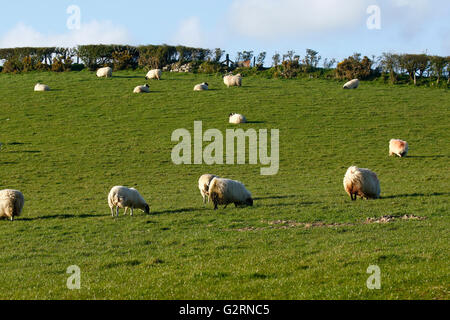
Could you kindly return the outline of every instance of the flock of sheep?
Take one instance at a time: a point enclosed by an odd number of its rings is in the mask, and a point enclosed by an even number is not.
[[[233,203],[236,207],[243,206],[253,206],[253,199],[251,194],[241,182],[223,178],[210,174],[206,174],[199,177],[198,186],[205,205],[206,201],[214,203],[214,209],[217,210],[219,205],[227,206]],[[381,192],[379,179],[375,173],[368,169],[364,169],[353,166],[347,170],[344,179],[344,188],[353,201],[356,201],[358,196],[364,199],[379,199]],[[108,203],[113,217],[118,217],[120,209],[124,209],[126,214],[129,208],[132,216],[135,208],[150,214],[150,206],[136,189],[119,186],[114,186],[108,196]],[[25,201],[24,195],[20,191],[14,190],[1,190],[0,195],[0,218],[6,218],[12,221],[21,214]],[[406,141],[392,139],[389,144],[389,155],[403,157],[407,155],[409,147]],[[225,86],[242,86],[242,75],[227,75],[223,78]],[[243,115],[234,113],[229,115],[229,122],[233,124],[247,123],[247,119]],[[148,80],[153,79],[161,80],[162,72],[159,68],[148,72],[145,78]],[[109,66],[97,71],[97,77],[112,77],[112,70]],[[359,79],[354,79],[344,85],[344,89],[356,89],[359,85]],[[149,93],[151,87],[147,84],[135,88],[133,93]],[[35,85],[34,91],[50,91],[49,86],[39,83]],[[208,83],[203,83],[195,86],[193,91],[201,91],[208,90]]]

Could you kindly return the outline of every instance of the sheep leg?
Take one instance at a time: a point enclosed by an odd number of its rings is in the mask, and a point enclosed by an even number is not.
[[[214,202],[214,210],[218,210],[218,206],[217,202]]]
[[[124,214],[125,216],[127,214],[128,208],[129,207],[125,207]]]
[[[116,217],[119,217],[119,208],[117,205],[116,210]]]
[[[228,205],[227,203],[224,208],[225,210],[228,206]]]
[[[133,216],[134,209],[135,208],[131,207],[131,215],[129,216]]]
[[[114,216],[114,212],[113,207],[109,208],[111,209],[111,214],[113,218]]]
[[[14,216],[11,216],[10,220],[12,221],[10,222],[14,221]]]

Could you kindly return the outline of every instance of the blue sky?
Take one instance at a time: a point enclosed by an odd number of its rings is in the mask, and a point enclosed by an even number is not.
[[[67,46],[90,43],[157,44],[167,43],[209,48],[221,47],[235,57],[237,51],[249,50],[269,52],[267,62],[275,51],[282,53],[292,49],[302,56],[308,47],[317,50],[324,57],[341,59],[357,52],[367,55],[379,55],[385,51],[450,55],[450,0],[444,0],[250,0],[208,1],[139,1],[136,8],[123,2],[98,0],[94,1],[76,0],[67,1],[43,0],[43,1],[2,2],[2,18],[0,22],[0,47],[37,46]],[[81,29],[69,30],[65,23],[70,16],[66,11],[70,5],[77,5],[81,11]],[[380,8],[381,30],[368,30],[366,22],[370,16],[366,9],[373,4]]]

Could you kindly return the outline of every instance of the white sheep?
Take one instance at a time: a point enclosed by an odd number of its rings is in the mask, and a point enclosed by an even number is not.
[[[223,81],[224,79],[224,83],[229,89],[229,87],[236,86],[241,87],[242,85],[242,78],[241,74],[236,74],[238,75],[230,75],[224,76]]]
[[[115,214],[118,218],[120,208],[125,208],[125,216],[129,207],[131,210],[131,216],[133,216],[134,209],[139,209],[143,211],[147,214],[151,213],[150,212],[150,207],[144,199],[137,190],[133,188],[129,188],[121,186],[114,186],[111,190],[108,196],[108,203],[111,210],[112,215],[114,218],[114,212],[113,208],[117,209],[116,210]]]
[[[346,83],[343,87],[345,89],[356,89],[359,87],[360,81],[358,79],[354,79]]]
[[[229,123],[232,124],[238,124],[247,123],[247,121],[246,117],[240,114],[236,114],[232,113],[229,117]]]
[[[229,204],[234,203],[236,207],[243,205],[253,206],[253,201],[251,193],[246,189],[244,185],[240,182],[232,180],[219,178],[214,178],[211,182],[209,188],[209,198],[214,204],[214,210],[218,210],[218,205],[225,205],[225,209]]]
[[[48,85],[37,83],[34,88],[34,91],[37,92],[50,91],[50,87]]]
[[[376,199],[380,198],[380,194],[381,192],[379,179],[375,173],[368,169],[363,169],[353,166],[348,169],[344,178],[344,186],[345,190],[351,197],[352,201],[356,201],[357,197],[358,196],[365,199]]]
[[[111,67],[105,67],[97,70],[97,77],[103,77],[108,78],[112,77],[112,73],[113,71]]]
[[[139,86],[138,86],[134,89],[133,93],[150,93],[150,88],[148,84],[145,85]]]
[[[5,218],[10,219],[12,222],[16,216],[17,217],[21,215],[24,206],[25,200],[23,195],[20,191],[14,190],[2,190],[0,193],[0,218]]]
[[[212,180],[218,176],[210,174],[203,174],[199,179],[198,183],[199,189],[203,199],[203,203],[206,204],[207,198],[209,202],[209,187]]]
[[[409,149],[409,146],[407,142],[402,140],[396,139],[391,139],[389,145],[389,155],[391,156],[396,155],[399,157],[406,157],[408,153]]]
[[[145,78],[146,79],[148,80],[153,79],[161,80],[162,74],[162,70],[160,69],[153,69],[155,70],[150,70],[147,74]]]
[[[196,85],[194,88],[194,91],[205,91],[209,89],[209,84],[205,82],[204,83]]]

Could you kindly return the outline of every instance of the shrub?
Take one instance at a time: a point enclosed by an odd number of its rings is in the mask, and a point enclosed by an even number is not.
[[[72,62],[71,58],[65,58],[61,56],[60,56],[53,58],[53,62],[51,67],[51,71],[55,72],[59,72],[70,71],[73,62]]]
[[[373,62],[366,55],[361,61],[360,54],[354,54],[354,55],[346,59],[338,64],[336,70],[336,77],[339,79],[345,79],[349,80],[357,78],[360,79],[366,79],[371,75]]]
[[[16,58],[10,58],[4,63],[2,72],[5,73],[16,73],[21,72],[22,68],[22,63]]]
[[[133,62],[133,57],[129,50],[124,50],[126,51],[115,51],[112,55],[113,60],[114,70],[122,70],[131,68],[135,69],[135,66]]]
[[[72,63],[71,70],[72,71],[81,71],[85,68],[84,64],[82,64],[74,63],[73,65]]]
[[[220,63],[216,62],[210,62],[206,61],[206,62],[201,63],[198,68],[198,72],[201,73],[206,73],[211,74],[220,72],[224,71],[221,69],[223,69]]]

